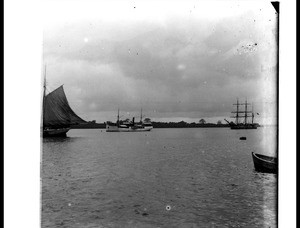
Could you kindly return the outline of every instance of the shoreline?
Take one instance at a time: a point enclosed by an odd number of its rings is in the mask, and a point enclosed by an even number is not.
[[[153,128],[229,128],[231,127],[227,124],[214,124],[210,123],[206,124],[192,124],[184,123],[186,124],[180,123],[164,123],[152,122],[153,126]],[[103,123],[90,123],[86,124],[71,126],[71,129],[105,129],[106,127],[107,126]]]
[[[212,123],[198,124],[194,123],[176,122],[178,123],[172,122],[167,123],[165,122],[152,122],[153,128],[230,128],[229,124],[216,124]],[[88,124],[83,124],[71,126],[71,129],[104,129],[106,128],[106,124],[104,123],[86,123]],[[260,125],[257,127],[264,127],[273,126],[277,126],[275,125]]]

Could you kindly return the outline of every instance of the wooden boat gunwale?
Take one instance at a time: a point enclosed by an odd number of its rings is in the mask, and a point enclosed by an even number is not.
[[[277,162],[276,163],[277,158],[276,157],[272,157],[260,154],[259,154],[252,152],[252,155],[256,158],[262,161],[269,163],[276,164]],[[269,160],[264,160],[267,159]],[[264,158],[266,159],[263,159]]]
[[[259,172],[274,173],[278,173],[278,158],[276,157],[272,157],[252,152],[252,157],[254,165],[255,170]]]

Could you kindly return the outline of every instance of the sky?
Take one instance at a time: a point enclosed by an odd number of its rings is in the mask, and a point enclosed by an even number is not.
[[[255,121],[261,124],[276,124],[277,48],[277,14],[270,2],[238,1],[122,1],[64,1],[45,1],[43,16],[43,64],[46,68],[47,92],[50,92],[63,84],[70,106],[79,116],[88,121],[94,120],[98,122],[115,121],[118,108],[122,118],[139,117],[141,108],[145,117],[149,117],[154,121],[176,121],[197,122],[202,118],[209,122],[229,120],[237,99],[241,102],[248,101],[256,114]]]

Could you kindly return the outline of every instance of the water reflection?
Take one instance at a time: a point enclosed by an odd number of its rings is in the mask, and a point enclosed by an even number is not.
[[[82,137],[46,137],[48,138],[44,138],[42,139],[43,143],[54,142],[60,143],[65,142],[74,142],[74,141],[79,139]]]
[[[262,213],[264,217],[264,227],[277,227],[277,223],[278,199],[278,178],[277,174],[266,173],[262,173],[254,171],[254,180],[253,182],[260,193],[261,195],[260,201],[262,209]]]

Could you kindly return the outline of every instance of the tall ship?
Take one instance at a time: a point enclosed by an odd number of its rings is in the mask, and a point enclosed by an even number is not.
[[[253,104],[252,106],[252,110],[250,111],[248,107],[250,106],[250,103],[247,102],[247,98],[245,102],[246,103],[239,103],[239,101],[237,98],[237,102],[236,104],[232,104],[236,106],[236,111],[231,112],[235,115],[230,118],[235,118],[235,122],[230,122],[225,119],[224,120],[229,124],[230,128],[234,130],[245,129],[258,129],[256,128],[260,125],[256,123],[254,123],[254,119]],[[241,110],[240,106],[244,106],[244,110]]]
[[[152,128],[153,130],[153,126],[150,119],[148,118],[147,117],[144,121],[143,119],[142,110],[141,111],[141,115],[140,120],[139,122],[135,122],[135,117],[132,118],[132,122],[128,119],[124,120],[120,120],[119,109],[118,110],[117,120],[116,123],[115,123],[108,121],[106,123],[106,132],[138,132],[151,131]]]
[[[44,82],[43,103],[42,122],[42,137],[66,137],[66,133],[70,130],[71,125],[74,125],[86,123],[86,121],[80,118],[70,107],[67,99],[62,85],[53,91],[46,95],[46,76]]]

